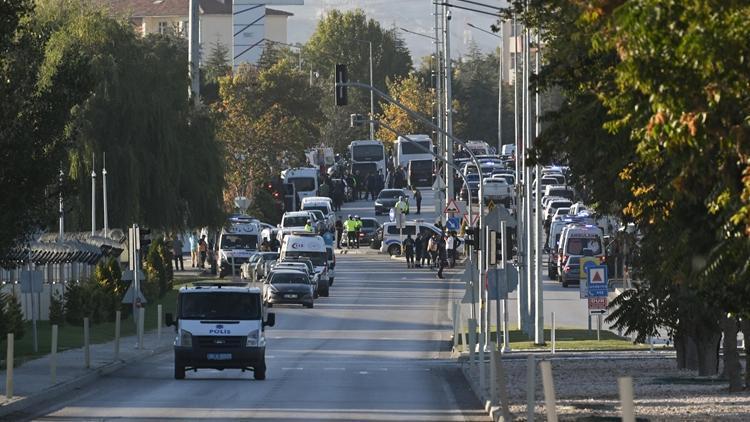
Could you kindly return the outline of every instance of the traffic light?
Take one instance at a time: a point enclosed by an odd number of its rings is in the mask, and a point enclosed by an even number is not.
[[[345,64],[336,64],[335,69],[335,106],[346,106],[348,103],[348,94],[347,87],[339,84],[343,84],[348,83],[348,77],[347,68]]]
[[[479,231],[478,227],[467,227],[465,233],[465,242],[467,246],[471,246],[474,251],[479,251],[481,248],[479,238]]]

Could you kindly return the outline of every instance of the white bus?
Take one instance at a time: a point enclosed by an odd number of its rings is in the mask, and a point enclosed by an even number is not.
[[[352,164],[351,173],[356,174],[359,170],[360,179],[365,180],[368,174],[372,173],[377,175],[379,171],[386,178],[386,158],[384,146],[382,142],[378,140],[355,140],[350,143],[349,148],[350,160]]]
[[[400,166],[404,169],[407,169],[410,161],[415,160],[433,160],[433,155],[423,150],[433,151],[433,145],[432,140],[428,135],[422,134],[418,134],[414,135],[406,135],[412,142],[410,142],[403,137],[399,136],[394,146],[395,156],[395,161],[394,165],[397,167]],[[413,144],[415,143],[419,145],[419,146]]]

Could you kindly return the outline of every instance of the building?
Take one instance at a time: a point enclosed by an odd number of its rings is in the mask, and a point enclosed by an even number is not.
[[[233,5],[233,0],[200,0],[200,20],[199,39],[201,50],[201,60],[206,57],[218,42],[228,48],[230,52],[234,52],[233,56],[227,58],[236,65],[242,62],[256,63],[267,41],[283,44],[287,43],[287,20],[291,13],[270,8],[251,0],[242,0],[242,4]],[[113,13],[127,16],[141,35],[170,32],[187,37],[189,26],[189,0],[104,0]],[[284,1],[271,0],[263,3],[286,4],[302,4],[297,0]]]

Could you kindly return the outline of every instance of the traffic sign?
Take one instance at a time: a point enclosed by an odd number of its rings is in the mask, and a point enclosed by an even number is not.
[[[580,298],[584,299],[588,297],[588,269],[593,266],[597,266],[600,265],[600,261],[598,257],[585,256],[580,258],[579,275],[579,288]]]
[[[479,215],[475,213],[469,222],[469,218],[468,214],[466,215],[464,215],[463,220],[468,226],[475,226],[477,223],[479,219]]]
[[[487,270],[487,288],[489,300],[504,299],[508,299],[508,293],[515,290],[518,285],[518,272],[517,268],[509,263],[506,263],[505,269],[497,268]],[[507,275],[507,284],[506,281],[506,273]],[[500,289],[498,292],[498,285]]]
[[[133,270],[124,270],[122,274],[121,280],[123,281],[127,281],[132,282],[134,274]],[[139,268],[138,273],[138,279],[140,280],[144,280],[145,278],[145,273],[141,270]]]
[[[122,300],[121,303],[126,304],[132,304],[134,295],[133,293],[134,289],[133,284],[131,283]],[[137,295],[135,299],[137,304],[148,303],[141,291],[139,290]]]
[[[394,207],[393,209],[392,207],[389,212],[389,218],[391,222],[394,222],[396,218],[395,211]]]
[[[450,200],[446,206],[443,212],[445,213],[456,214],[460,214],[461,210],[458,205],[457,205],[455,200]]]
[[[490,199],[487,205],[487,208],[488,212],[492,212],[495,208],[496,207],[495,203],[491,200]]]
[[[608,297],[608,285],[607,268],[606,264],[601,266],[589,266],[587,271],[588,275],[587,281],[588,287],[588,298],[599,297]]]
[[[475,265],[470,265],[465,268],[463,275],[462,273],[461,279],[465,284],[465,293],[462,299],[461,303],[476,303],[479,297],[479,285],[477,275],[477,269]]]
[[[435,180],[432,186],[432,190],[442,190],[446,187],[445,183],[440,175],[438,175]]]
[[[589,297],[588,300],[588,309],[591,314],[603,314],[607,312],[608,302],[608,297]]]
[[[459,230],[460,226],[460,218],[458,217],[451,217],[446,220],[446,229],[453,231],[455,231]]]

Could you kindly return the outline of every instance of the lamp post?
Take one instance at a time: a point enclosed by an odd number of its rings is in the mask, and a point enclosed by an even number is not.
[[[375,139],[375,131],[374,98],[374,94],[372,91],[370,94],[370,139],[373,140]],[[369,48],[369,80],[370,86],[374,86],[373,79],[373,61],[372,46],[372,42],[368,40],[355,39],[355,41],[368,44]]]
[[[503,58],[504,52],[503,37],[492,32],[479,27],[471,23],[467,23],[468,26],[475,29],[500,39],[498,75],[498,123],[497,136],[498,140],[497,147],[498,145],[497,151],[498,155],[502,150],[502,99],[503,71],[504,63]],[[501,22],[501,29],[502,27],[502,20]]]

